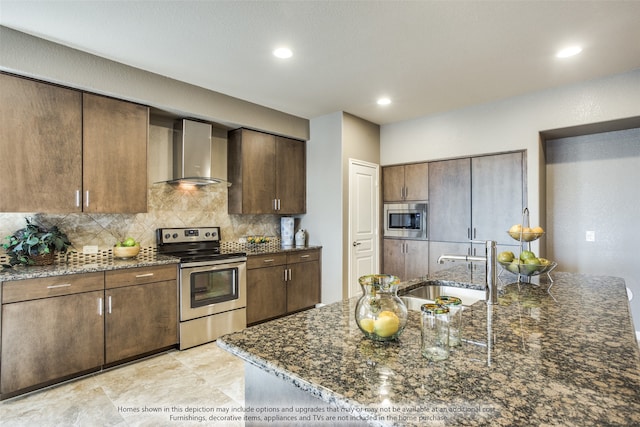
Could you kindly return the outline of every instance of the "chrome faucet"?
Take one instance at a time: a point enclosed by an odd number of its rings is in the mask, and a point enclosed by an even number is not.
[[[485,244],[486,256],[458,255],[443,254],[438,259],[438,263],[443,264],[445,260],[454,261],[477,262],[484,262],[486,275],[485,279],[486,285],[486,300],[487,304],[496,304],[498,299],[497,282],[497,256],[496,241],[488,240],[485,242],[481,242]]]

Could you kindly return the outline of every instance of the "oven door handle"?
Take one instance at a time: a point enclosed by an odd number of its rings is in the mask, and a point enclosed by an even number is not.
[[[225,269],[238,267],[246,265],[246,258],[245,260],[239,261],[217,262],[214,264],[202,262],[194,263],[188,263],[180,264],[180,268],[183,270],[188,269],[192,272],[199,272],[214,271],[220,269]]]

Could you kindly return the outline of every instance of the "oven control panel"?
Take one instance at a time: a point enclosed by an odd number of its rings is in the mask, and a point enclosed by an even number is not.
[[[197,227],[195,228],[168,228],[158,229],[157,232],[158,243],[162,244],[169,243],[202,242],[211,241],[220,241],[220,231],[219,227]]]

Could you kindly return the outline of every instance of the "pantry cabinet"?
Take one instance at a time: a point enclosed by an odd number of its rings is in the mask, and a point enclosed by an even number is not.
[[[429,168],[429,208],[428,225],[429,239],[435,241],[460,242],[495,240],[500,244],[508,245],[513,244],[513,240],[506,233],[510,225],[521,222],[521,217],[526,198],[524,174],[524,156],[522,152],[508,153],[432,162]]]
[[[279,253],[259,255],[249,255],[247,262],[247,324],[253,324],[311,307],[320,302],[321,285],[320,278],[321,249],[310,249],[283,253]]]
[[[0,168],[0,212],[47,212],[56,213],[77,212],[81,210],[78,200],[82,186],[82,95],[79,91],[0,73]]]
[[[138,213],[147,211],[147,163],[148,107],[19,77],[0,73],[0,116],[3,124],[0,128],[0,192],[3,196],[0,200],[0,212],[32,212],[57,213],[83,212],[102,213]]]
[[[427,275],[429,271],[429,242],[425,240],[417,240],[395,239],[385,238],[383,241],[383,272],[386,274],[391,274],[399,277],[401,281],[409,280]]]
[[[424,201],[428,200],[428,180],[429,178],[428,173],[429,163],[411,164],[382,167],[383,193],[383,199],[386,202],[403,201]]]
[[[2,313],[0,383],[0,395],[5,398],[20,390],[26,391],[37,386],[44,386],[78,374],[100,369],[104,362],[104,332],[103,303],[104,290],[103,272],[32,279],[2,283]]]
[[[228,209],[230,214],[298,214],[306,212],[306,142],[245,129],[238,129],[228,133],[228,178],[232,185],[228,191]]]
[[[177,321],[178,308],[177,287],[177,273],[176,266],[149,267],[109,271],[105,272],[105,365],[174,345],[178,342]]]

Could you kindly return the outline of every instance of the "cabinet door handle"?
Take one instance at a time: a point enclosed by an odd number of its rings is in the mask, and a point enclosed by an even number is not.
[[[154,275],[154,273],[145,273],[143,274],[139,274],[135,276],[137,278],[150,277]]]
[[[288,280],[288,270],[286,269],[284,269],[284,281],[287,282]]]
[[[102,316],[103,312],[103,301],[102,297],[99,297],[98,300],[98,312],[99,316]]]
[[[477,231],[475,227],[473,229],[473,239],[477,239],[476,238]]]
[[[66,287],[70,287],[71,285],[72,284],[69,283],[65,284],[51,285],[47,286],[47,289],[52,289]]]
[[[110,295],[108,298],[108,313],[111,314],[112,314],[112,298]]]
[[[467,232],[467,238],[470,239],[471,239],[471,231],[470,227],[468,227]]]
[[[81,199],[80,190],[76,190],[75,195],[75,203],[76,207],[80,208],[81,206]]]
[[[288,269],[288,280],[291,281],[292,279],[292,270],[290,269]]]
[[[277,210],[281,210],[281,199],[277,199]]]
[[[86,190],[85,195],[85,206],[88,207],[89,207],[90,201],[90,195],[89,190]]]

